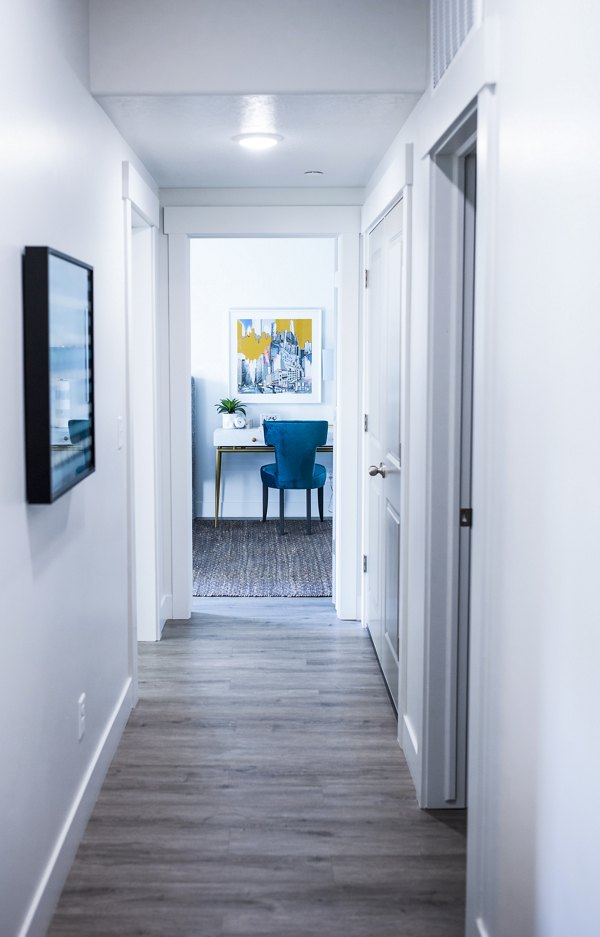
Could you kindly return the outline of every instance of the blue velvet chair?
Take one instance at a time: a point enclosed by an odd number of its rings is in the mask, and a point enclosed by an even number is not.
[[[284,534],[284,490],[289,489],[306,489],[307,533],[311,534],[311,490],[317,488],[320,520],[323,521],[323,489],[327,475],[325,467],[315,463],[316,448],[327,443],[328,421],[292,420],[267,422],[263,423],[265,443],[275,448],[275,464],[261,466],[261,478],[263,486],[263,522],[266,521],[269,488],[279,489],[280,509],[280,533]]]

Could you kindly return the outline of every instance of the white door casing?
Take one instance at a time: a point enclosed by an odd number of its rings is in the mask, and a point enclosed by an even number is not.
[[[469,598],[470,529],[461,526],[461,508],[471,508],[460,500],[470,493],[472,326],[474,279],[474,217],[465,190],[467,156],[475,147],[478,114],[472,106],[439,148],[433,150],[430,161],[432,220],[430,247],[431,294],[429,328],[425,590],[425,634],[422,754],[418,770],[421,806],[431,808],[466,807]]]
[[[169,336],[171,483],[171,545],[173,588],[173,616],[182,620],[191,615],[192,573],[191,518],[192,514],[190,364],[189,237],[283,237],[287,236],[334,237],[337,241],[336,306],[336,401],[334,467],[335,481],[334,537],[335,559],[334,599],[338,617],[351,620],[359,618],[360,598],[360,517],[355,507],[360,503],[360,452],[359,439],[360,367],[358,342],[359,320],[360,208],[350,206],[255,206],[249,207],[208,207],[164,208],[164,230],[169,238]]]
[[[137,700],[137,640],[159,640],[161,629],[158,592],[158,563],[160,528],[156,398],[157,394],[156,348],[156,260],[159,201],[157,196],[133,166],[127,161],[122,165],[124,220],[127,368],[127,411],[125,425],[121,416],[115,431],[117,447],[126,446],[128,484],[129,622],[130,668],[135,696]]]
[[[159,558],[160,527],[158,505],[158,451],[156,373],[156,313],[154,292],[152,287],[155,277],[155,229],[141,223],[138,217],[131,229],[132,288],[131,351],[129,363],[131,386],[131,419],[129,436],[133,463],[133,488],[135,559],[136,625],[138,640],[153,641],[160,639]]]

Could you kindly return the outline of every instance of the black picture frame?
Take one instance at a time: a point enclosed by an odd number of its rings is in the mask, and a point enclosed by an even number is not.
[[[50,504],[95,471],[93,308],[93,267],[49,247],[28,247],[23,254],[23,292],[26,469],[27,501],[32,504]]]

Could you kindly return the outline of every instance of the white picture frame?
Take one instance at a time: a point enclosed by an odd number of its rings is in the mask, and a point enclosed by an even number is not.
[[[322,308],[282,307],[278,308],[230,308],[230,393],[243,403],[281,404],[288,403],[321,403],[322,381]]]

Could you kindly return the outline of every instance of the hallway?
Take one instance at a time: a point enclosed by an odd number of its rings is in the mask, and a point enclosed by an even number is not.
[[[330,600],[196,599],[191,622],[169,622],[160,643],[140,645],[139,675],[140,701],[132,713],[71,872],[49,933],[53,937],[132,937],[226,937],[254,935],[262,937],[456,937],[463,933],[465,841],[462,814],[430,814],[416,808],[414,789],[397,743],[395,721],[369,639],[358,623],[337,621]]]

